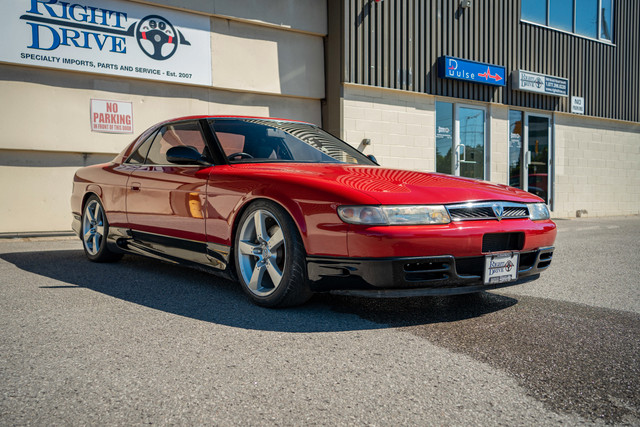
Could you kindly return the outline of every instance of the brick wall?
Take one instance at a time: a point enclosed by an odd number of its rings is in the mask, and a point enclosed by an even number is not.
[[[555,193],[556,201],[554,214],[561,217],[576,217],[576,210],[586,210],[589,216],[640,214],[640,124],[599,119],[561,114],[555,114],[555,128],[556,150]]]

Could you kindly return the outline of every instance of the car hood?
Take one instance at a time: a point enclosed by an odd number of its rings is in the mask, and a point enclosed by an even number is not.
[[[498,200],[518,202],[539,202],[543,200],[530,193],[511,187],[479,180],[457,177],[449,175],[376,167],[335,164],[293,164],[271,163],[257,164],[238,164],[233,167],[248,169],[257,174],[265,173],[271,175],[275,173],[281,178],[287,176],[299,183],[307,182],[311,185],[318,185],[320,181],[327,181],[344,188],[345,192],[354,191],[364,194],[376,200],[381,204],[446,204],[473,201],[481,201]]]

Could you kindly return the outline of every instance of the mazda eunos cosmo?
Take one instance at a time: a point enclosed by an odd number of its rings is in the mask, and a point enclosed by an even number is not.
[[[82,241],[87,258],[94,262],[116,261],[127,251],[176,263],[207,267],[237,281],[249,297],[259,305],[271,307],[293,306],[307,301],[314,291],[377,297],[394,297],[469,293],[496,288],[535,278],[551,264],[556,227],[542,198],[515,188],[447,175],[384,168],[354,148],[311,124],[288,120],[252,117],[200,116],[170,120],[149,128],[109,163],[80,168],[75,175],[72,194],[73,228]]]

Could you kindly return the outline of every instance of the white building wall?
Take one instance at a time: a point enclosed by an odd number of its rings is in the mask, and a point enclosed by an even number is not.
[[[0,139],[0,197],[7,202],[0,204],[0,232],[29,232],[70,230],[71,219],[69,202],[73,173],[80,167],[110,160],[140,133],[159,121],[179,116],[227,114],[281,117],[321,123],[321,101],[324,97],[324,55],[323,38],[326,34],[326,2],[314,0],[272,0],[268,2],[249,0],[166,0],[137,2],[173,8],[208,16],[211,23],[212,85],[203,87],[0,63]],[[122,135],[92,132],[90,128],[90,99],[132,102],[134,133]]]

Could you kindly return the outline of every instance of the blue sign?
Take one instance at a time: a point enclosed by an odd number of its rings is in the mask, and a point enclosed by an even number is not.
[[[453,79],[498,86],[505,86],[505,80],[506,72],[505,67],[492,64],[482,63],[447,56],[439,57],[439,78]]]

